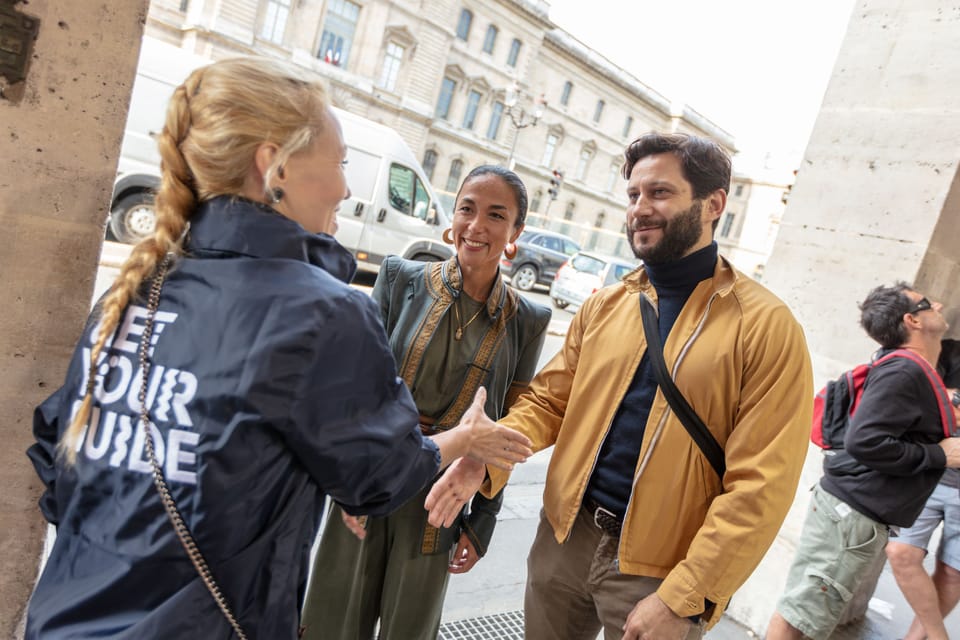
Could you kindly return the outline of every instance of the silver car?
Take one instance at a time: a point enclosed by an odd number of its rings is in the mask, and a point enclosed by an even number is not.
[[[622,258],[586,251],[580,251],[574,255],[558,270],[550,291],[550,296],[556,308],[563,309],[569,306],[577,308],[593,293],[601,288],[617,282],[637,268],[639,263]]]

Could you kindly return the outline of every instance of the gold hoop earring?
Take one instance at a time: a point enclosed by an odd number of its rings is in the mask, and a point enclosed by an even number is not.
[[[450,245],[454,245],[454,240],[452,234],[452,228],[448,228],[443,231],[442,238],[445,243]]]
[[[511,260],[515,258],[517,254],[517,248],[516,244],[511,242],[506,245],[503,253],[507,259]]]

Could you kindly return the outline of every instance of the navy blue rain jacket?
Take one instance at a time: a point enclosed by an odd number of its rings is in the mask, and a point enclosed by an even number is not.
[[[251,639],[295,638],[310,549],[327,493],[353,514],[385,515],[412,497],[439,469],[439,451],[419,434],[417,409],[397,372],[376,307],[366,294],[346,286],[356,267],[352,258],[332,237],[312,234],[268,208],[235,198],[220,197],[201,205],[193,218],[185,257],[177,261],[165,282],[156,321],[147,398],[159,458],[172,494],[242,628]],[[94,313],[75,351],[64,386],[37,408],[33,424],[37,443],[27,452],[47,489],[39,502],[44,516],[58,528],[55,545],[29,604],[26,638],[230,638],[234,634],[182,549],[152,482],[139,415],[140,374],[137,353],[147,309],[144,299],[129,306],[96,374],[95,408],[71,469],[56,458],[54,448],[81,400],[96,330]]]

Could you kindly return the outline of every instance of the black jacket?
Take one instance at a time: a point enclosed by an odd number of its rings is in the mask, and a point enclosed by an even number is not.
[[[386,514],[414,495],[438,470],[439,452],[419,434],[417,409],[396,370],[377,309],[367,295],[346,285],[354,270],[353,258],[330,236],[312,234],[268,208],[240,199],[221,197],[203,204],[193,218],[185,258],[178,260],[164,284],[156,326],[147,402],[165,475],[175,499],[244,631],[253,639],[295,638],[310,549],[326,492],[353,514]],[[58,528],[55,545],[29,604],[26,638],[229,638],[232,632],[182,549],[151,481],[139,421],[137,348],[145,311],[142,302],[129,307],[98,372],[92,430],[83,437],[75,467],[67,469],[55,457],[54,448],[83,392],[95,327],[90,321],[72,359],[64,386],[37,409],[33,426],[37,441],[28,453],[47,489],[40,502],[45,517]]]
[[[945,453],[938,443],[946,437],[941,417],[940,402],[922,368],[911,360],[897,357],[876,365],[869,371],[861,399],[845,436],[845,450],[860,464],[840,474],[826,467],[820,484],[826,491],[844,501],[852,508],[881,523],[898,526],[912,526],[943,473],[946,463]]]

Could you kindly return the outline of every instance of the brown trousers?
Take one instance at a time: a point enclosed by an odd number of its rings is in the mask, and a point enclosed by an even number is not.
[[[539,527],[528,557],[528,573],[525,600],[525,640],[594,640],[602,628],[605,640],[621,640],[627,616],[641,599],[656,591],[662,581],[656,578],[621,574],[617,567],[617,547],[620,540],[600,530],[586,511],[581,508],[567,542],[561,545],[556,542],[553,529],[542,512]],[[693,623],[685,640],[699,640],[703,634],[703,623]]]

